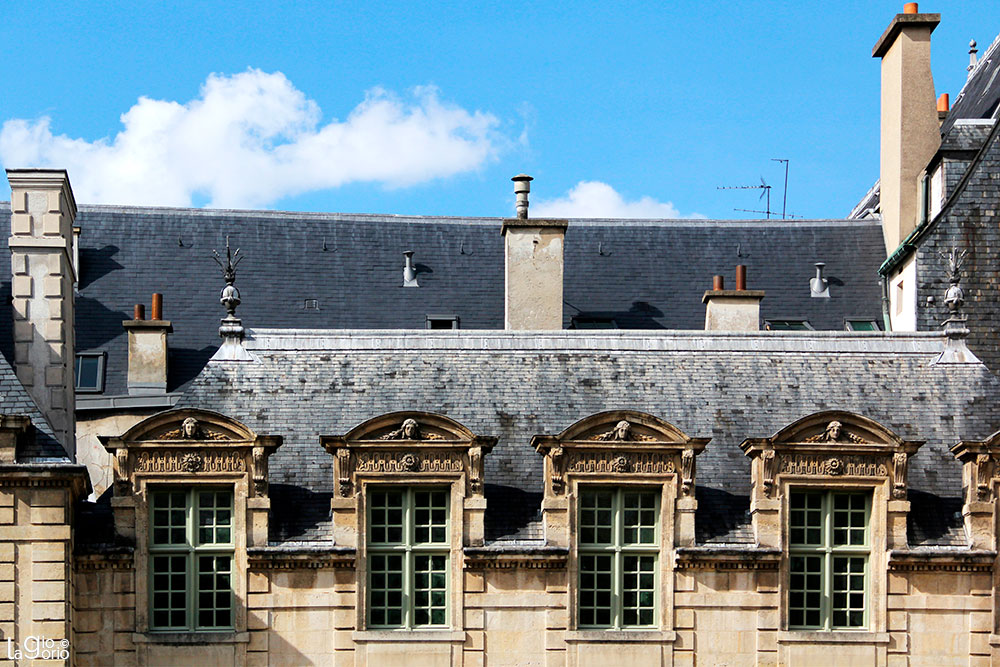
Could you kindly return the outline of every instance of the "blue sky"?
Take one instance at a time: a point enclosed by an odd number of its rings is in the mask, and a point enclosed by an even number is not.
[[[773,185],[772,208],[780,210],[782,167],[770,158],[790,158],[788,211],[807,217],[843,217],[877,178],[879,64],[870,49],[903,2],[644,2],[448,3],[294,2],[52,2],[7,0],[0,23],[0,161],[3,167],[67,166],[79,202],[276,208],[300,210],[441,215],[510,215],[514,207],[510,176],[522,171],[533,175],[533,212],[600,215],[758,217],[733,208],[759,208],[755,191],[719,191],[718,186],[758,183],[761,176]],[[921,10],[943,14],[931,44],[936,89],[956,97],[965,79],[970,37],[985,51],[1000,29],[1000,2],[922,1]]]

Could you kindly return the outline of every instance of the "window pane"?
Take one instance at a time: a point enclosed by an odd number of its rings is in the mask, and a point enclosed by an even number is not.
[[[403,556],[399,554],[372,554],[369,560],[369,615],[371,626],[401,626],[403,622]]]
[[[447,555],[419,555],[414,558],[414,626],[431,625],[443,625],[446,621],[446,610],[447,606],[446,593],[447,567]]]
[[[833,557],[833,627],[864,627],[865,594],[864,585],[868,559],[864,556]]]
[[[433,491],[414,491],[414,542],[418,544],[434,543],[438,544],[447,543],[447,497],[445,492],[440,490]]]
[[[394,490],[372,491],[369,497],[370,501],[370,517],[369,539],[371,544],[399,544],[403,542],[403,519],[404,495],[402,491]]]
[[[654,582],[655,578],[655,564],[656,560],[654,556],[637,556],[625,555],[623,559],[623,583],[622,587],[623,609],[623,626],[649,626],[654,624],[655,592]]]
[[[231,493],[227,491],[203,491],[198,493],[198,539],[200,544],[229,544],[231,540],[232,502]]]
[[[623,514],[624,544],[656,544],[656,497],[654,493],[644,492],[642,493],[623,493]]]
[[[580,614],[580,625],[586,627],[606,627],[612,625],[612,592],[613,570],[612,555],[580,555],[580,584],[579,588],[580,600],[579,608]]]
[[[228,627],[231,623],[232,594],[231,589],[231,556],[227,555],[198,556],[198,593],[196,597],[198,609],[197,615],[199,627],[207,628]]]
[[[822,585],[822,556],[813,556],[793,555],[790,559],[789,614],[789,623],[791,627],[820,627]]]
[[[186,545],[186,492],[180,491],[159,491],[152,494],[152,527],[151,544],[156,545]]]
[[[156,628],[184,628],[187,624],[186,616],[187,584],[187,557],[180,555],[154,555],[151,560],[153,611],[153,623]]]
[[[822,504],[822,493],[808,492],[793,492],[790,496],[790,543],[792,547],[801,546],[821,546],[823,542],[822,529],[823,525]]]
[[[608,545],[613,543],[613,492],[588,490],[581,493],[580,504],[580,545]]]
[[[864,546],[867,521],[866,502],[866,494],[860,493],[839,493],[833,495],[833,546]]]

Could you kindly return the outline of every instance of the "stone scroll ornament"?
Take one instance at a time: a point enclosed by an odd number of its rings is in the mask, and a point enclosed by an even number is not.
[[[975,461],[977,501],[988,501],[990,498],[990,482],[992,474],[992,458],[989,454],[983,453],[977,455]]]

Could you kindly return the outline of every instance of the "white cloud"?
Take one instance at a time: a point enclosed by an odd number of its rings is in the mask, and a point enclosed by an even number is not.
[[[254,69],[234,75],[209,75],[198,97],[185,103],[142,98],[120,117],[124,127],[116,136],[91,142],[51,133],[50,118],[7,120],[0,130],[0,162],[11,168],[38,167],[67,168],[79,202],[191,206],[194,197],[207,198],[212,207],[263,207],[283,197],[358,182],[373,182],[389,187],[403,187],[476,169],[493,159],[506,141],[497,131],[498,119],[489,113],[472,112],[440,100],[435,87],[416,88],[406,100],[384,90],[373,88],[342,122],[335,119],[321,125],[321,110],[280,72],[270,73]]]
[[[549,200],[540,200],[531,203],[530,214],[535,217],[596,218],[650,218],[654,219],[703,218],[700,214],[682,215],[671,202],[661,202],[647,196],[633,201],[628,201],[610,185],[597,181],[581,181],[563,197]]]

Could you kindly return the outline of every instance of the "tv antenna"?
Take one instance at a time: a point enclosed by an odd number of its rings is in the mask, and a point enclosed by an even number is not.
[[[716,188],[720,190],[739,189],[745,190],[754,189],[758,189],[762,190],[759,200],[766,199],[765,211],[744,209],[733,209],[738,211],[765,214],[768,220],[774,212],[770,210],[770,194],[771,186],[767,184],[765,180],[761,177],[761,185],[727,186],[720,186]]]
[[[786,218],[787,191],[788,181],[789,159],[775,158],[770,159],[784,164],[785,169],[782,214],[782,219]]]

